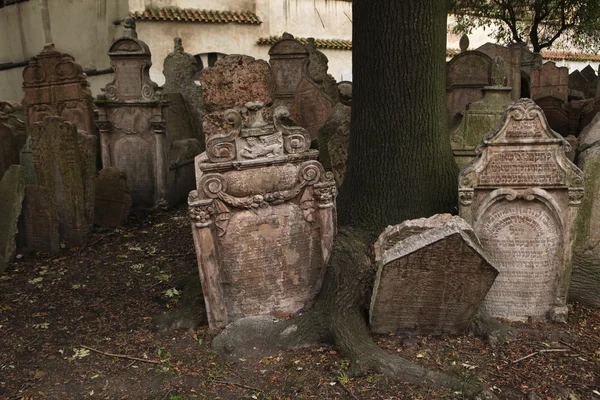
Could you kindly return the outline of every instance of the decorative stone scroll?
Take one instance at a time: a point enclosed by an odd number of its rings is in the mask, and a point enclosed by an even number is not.
[[[245,104],[249,115],[246,123],[242,124],[242,115],[234,110],[225,111],[225,118],[229,125],[227,132],[207,137],[207,150],[196,158],[197,190],[190,192],[188,204],[209,324],[213,328],[223,326],[245,316],[294,313],[310,307],[320,289],[335,233],[335,205],[336,187],[331,173],[326,173],[320,163],[316,161],[318,151],[309,149],[311,137],[304,128],[283,126],[282,119],[290,115],[285,107],[277,107],[273,113],[274,124],[265,123],[262,114],[263,102]]]
[[[134,207],[153,208],[159,206],[171,206],[184,199],[194,184],[193,173],[193,158],[200,152],[201,144],[196,138],[187,114],[180,111],[186,108],[181,95],[177,93],[169,94],[168,101],[160,94],[160,89],[149,77],[149,69],[151,65],[151,56],[148,46],[137,38],[134,20],[126,19],[124,36],[116,40],[110,47],[109,54],[115,73],[115,79],[104,87],[104,95],[99,95],[96,104],[99,110],[98,124],[100,131],[102,164],[104,168],[115,167],[126,173]]]
[[[489,262],[470,226],[459,217],[448,214],[439,214],[429,218],[423,218],[388,227],[380,236],[375,245],[375,253],[378,269],[370,309],[370,324],[373,331],[378,333],[403,332],[414,334],[463,334],[492,284],[498,272]]]
[[[309,55],[309,53],[305,46],[292,35],[287,32],[283,34],[282,39],[273,44],[269,51],[270,58],[269,61],[275,83],[274,106],[284,106],[289,109],[293,106],[296,89],[302,78],[302,71]]]
[[[43,51],[31,59],[28,65],[23,71],[23,88],[25,96],[23,102],[27,110],[27,126],[31,127],[34,123],[41,121],[45,116],[58,116],[75,125],[78,130],[95,135],[93,98],[89,89],[89,85],[84,74],[81,66],[75,62],[74,58],[68,54],[57,51],[53,43],[45,44]]]
[[[563,321],[567,314],[566,299],[571,266],[572,226],[583,196],[583,173],[565,156],[570,146],[559,134],[551,130],[541,109],[530,99],[522,99],[507,109],[498,125],[484,137],[483,142],[477,150],[477,158],[459,173],[460,215],[471,224],[489,258],[500,273],[483,304],[492,316],[516,320],[552,318]]]

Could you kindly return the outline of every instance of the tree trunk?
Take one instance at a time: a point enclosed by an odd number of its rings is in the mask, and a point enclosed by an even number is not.
[[[458,169],[454,161],[446,128],[445,97],[446,0],[413,1],[409,0],[354,0],[353,7],[353,92],[352,121],[346,180],[340,189],[338,200],[339,224],[359,227],[377,236],[387,225],[395,224],[407,219],[430,216],[436,213],[454,211],[456,203]]]

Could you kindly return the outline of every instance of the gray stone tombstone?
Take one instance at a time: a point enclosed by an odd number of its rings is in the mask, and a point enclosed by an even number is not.
[[[485,43],[485,44],[476,49],[476,50],[486,54],[491,58],[501,57],[506,62],[508,67],[507,76],[507,82],[503,86],[512,88],[510,95],[511,98],[514,102],[520,98],[521,84],[521,47],[518,45],[510,45],[507,47],[492,43]]]
[[[498,272],[488,260],[470,226],[459,217],[444,214],[405,222],[399,225],[388,227],[380,236],[375,245],[376,260],[378,267],[370,309],[370,322],[371,330],[378,333],[398,332],[424,335],[457,334],[463,333],[492,285]]]
[[[99,109],[99,117],[97,123],[100,129],[102,163],[103,167],[115,167],[127,173],[133,205],[142,208],[153,208],[159,206],[172,206],[186,197],[193,184],[193,159],[201,150],[201,146],[189,124],[180,124],[189,120],[184,101],[181,95],[177,93],[170,94],[167,101],[161,96],[160,89],[149,77],[149,69],[151,65],[151,54],[147,45],[136,37],[134,20],[128,19],[124,35],[111,45],[108,55],[115,70],[115,79],[104,88],[104,95],[99,95],[96,104]]]
[[[223,327],[241,317],[281,313],[290,314],[310,307],[320,289],[335,233],[335,203],[336,187],[331,173],[327,173],[317,161],[318,151],[309,149],[310,137],[304,128],[283,126],[282,119],[289,116],[288,110],[280,106],[274,110],[274,124],[264,122],[261,102],[247,103],[248,117],[246,124],[242,125],[242,115],[233,109],[225,112],[225,120],[229,122],[229,128],[225,132],[207,137],[207,150],[196,158],[197,189],[190,192],[188,204],[203,291],[210,328]]]
[[[23,108],[19,103],[4,101],[0,101],[0,180],[9,167],[14,164],[19,164],[19,154],[27,139],[27,133],[25,127],[25,117]]]
[[[592,84],[579,70],[575,70],[569,74],[568,79],[569,94],[571,98],[575,98],[581,100],[587,98],[593,98],[595,94],[595,87],[592,88]]]
[[[58,209],[60,237],[67,246],[74,246],[83,244],[87,235],[91,230],[94,218],[94,195],[96,156],[95,136],[77,130],[75,126],[58,117],[46,117],[40,122],[34,123],[30,128],[32,153],[38,185],[46,189],[49,195],[54,201]]]
[[[25,187],[25,195],[21,217],[19,221],[18,247],[27,253],[32,254],[39,252],[43,252],[49,254],[57,254],[60,250],[59,218],[57,206],[54,199],[46,188],[40,186],[27,184]]]
[[[21,212],[24,195],[24,190],[25,184],[21,166],[15,165],[11,165],[0,181],[0,272],[4,271],[6,267],[6,263],[14,254],[16,247],[16,238],[19,216]]]
[[[129,215],[132,201],[129,187],[127,183],[127,175],[122,171],[117,168],[112,167],[108,167],[101,170],[97,179],[96,187],[95,206],[95,224],[110,227],[116,227],[125,223]]]
[[[531,99],[521,99],[506,110],[497,126],[485,136],[477,152],[477,158],[460,172],[459,183],[460,216],[471,224],[491,262],[499,270],[499,274],[483,305],[491,315],[512,320],[545,319],[564,320],[567,313],[566,298],[572,262],[573,224],[583,196],[583,174],[566,156],[569,146],[568,142],[557,133],[551,130],[541,109]]]
[[[302,77],[302,72],[307,59],[310,54],[304,45],[287,32],[283,34],[282,39],[273,44],[269,50],[269,61],[275,83],[274,106],[284,106],[289,109],[293,106],[296,89]]]

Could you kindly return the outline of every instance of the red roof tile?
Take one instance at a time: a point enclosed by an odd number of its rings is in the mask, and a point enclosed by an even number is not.
[[[163,8],[149,8],[142,12],[130,12],[129,16],[137,20],[144,21],[167,21],[190,22],[215,23],[228,23],[251,24],[261,24],[262,22],[256,14],[248,11],[225,11],[203,10],[173,7],[165,7]]]
[[[341,50],[352,50],[352,40],[334,39],[315,39],[315,48],[323,48]],[[273,36],[266,38],[261,38],[257,40],[257,45],[272,45],[278,41],[281,40],[281,36]],[[307,44],[307,38],[295,37],[293,38],[297,40],[303,44]]]
[[[541,54],[543,59],[552,60],[558,60],[581,61],[600,61],[600,54],[581,53],[569,52],[547,51],[542,51]]]

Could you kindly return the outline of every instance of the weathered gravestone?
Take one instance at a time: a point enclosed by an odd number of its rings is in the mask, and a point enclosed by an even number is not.
[[[23,83],[24,97],[23,104],[27,109],[27,126],[31,127],[35,122],[40,122],[46,116],[59,116],[75,125],[78,130],[94,135],[96,135],[93,114],[94,106],[88,83],[80,65],[76,64],[73,57],[65,53],[58,52],[52,43],[45,45],[43,51],[31,59],[28,65],[23,71]]]
[[[536,68],[531,71],[531,79],[530,96],[540,107],[544,112],[550,126],[554,130],[565,136],[573,132],[569,132],[569,127],[570,123],[569,112],[566,106],[568,100],[569,88],[569,75],[567,67],[557,67],[554,62],[545,62],[541,68]]]
[[[416,334],[458,334],[463,333],[492,285],[498,272],[487,259],[470,226],[461,218],[446,214],[416,220],[406,221],[399,225],[388,227],[380,236],[375,245],[376,260],[378,267],[370,309],[370,320],[371,330],[378,333],[401,332]]]
[[[479,100],[467,105],[463,113],[462,118],[455,118],[454,123],[450,128],[450,133],[451,143],[455,159],[459,167],[462,168],[472,161],[476,154],[476,149],[485,135],[497,124],[505,110],[512,102],[510,97],[512,88],[506,86],[508,81],[508,69],[506,64],[501,57],[496,57],[493,61],[492,68],[491,85],[482,88],[483,98]]]
[[[328,60],[325,54],[315,48],[314,39],[309,38],[306,47],[309,53],[302,71],[302,76],[295,91],[293,107],[292,108],[292,117],[297,123],[308,131],[312,139],[317,139],[319,130],[332,112],[335,105],[339,100],[339,93],[335,79],[328,74]]]
[[[581,100],[586,98],[590,98],[594,97],[595,93],[595,86],[593,89],[591,84],[588,80],[579,70],[575,70],[569,74],[568,78],[569,96],[573,99]]]
[[[304,128],[283,126],[281,119],[290,115],[285,108],[279,107],[273,112],[274,124],[264,123],[261,102],[246,104],[249,113],[247,123],[242,128],[242,116],[235,110],[226,111],[225,118],[230,124],[228,132],[207,137],[207,151],[198,156],[196,162],[197,190],[191,192],[189,198],[189,210],[203,291],[210,327],[224,327],[229,323],[245,316],[294,313],[310,307],[320,289],[335,232],[335,182],[317,161],[318,151],[309,149],[310,137]]]
[[[103,167],[116,167],[126,172],[134,206],[152,208],[159,206],[172,206],[184,198],[193,186],[193,159],[200,151],[200,143],[194,136],[181,95],[176,93],[170,94],[168,103],[160,94],[158,86],[150,80],[149,71],[151,64],[151,54],[147,45],[137,38],[134,20],[126,19],[125,36],[118,39],[111,45],[108,55],[115,70],[115,79],[105,86],[104,95],[99,95],[96,104],[99,109],[98,125],[100,129],[102,163]]]
[[[25,184],[21,166],[15,165],[11,165],[0,182],[0,272],[4,271],[6,267],[6,263],[14,254],[16,247],[16,238],[19,216],[21,212],[24,195],[24,190]]]
[[[22,213],[19,221],[18,248],[26,253],[33,254],[39,252],[43,252],[49,254],[57,254],[60,250],[59,217],[57,207],[54,199],[46,188],[35,185],[26,184],[25,189],[25,194]]]
[[[447,62],[447,114],[450,121],[455,118],[465,109],[467,105],[482,98],[481,88],[491,85],[491,75],[492,59],[486,54],[480,51],[468,51],[468,42],[461,41],[462,45],[460,53]]]
[[[59,229],[60,237],[67,246],[81,245],[92,228],[94,217],[94,189],[96,156],[96,137],[80,131],[73,125],[58,117],[46,117],[40,122],[34,123],[30,128],[32,154],[38,185],[46,189],[57,207],[59,218]]]
[[[14,164],[19,164],[19,153],[25,144],[27,137],[27,133],[25,127],[23,108],[17,103],[5,101],[0,101],[0,180],[9,167]]]
[[[275,84],[274,101],[274,106],[284,106],[291,110],[294,103],[294,98],[298,85],[302,78],[302,72],[306,63],[309,53],[305,45],[286,32],[282,35],[282,39],[273,44],[269,50],[269,60]]]
[[[124,224],[127,220],[132,203],[130,189],[127,183],[127,175],[122,171],[117,168],[111,167],[101,169],[96,184],[95,209],[95,224],[110,227],[116,227]]]
[[[486,54],[493,60],[500,56],[507,64],[507,82],[502,86],[511,87],[510,97],[514,102],[520,98],[521,84],[521,59],[522,55],[521,46],[518,44],[512,44],[507,47],[492,43],[486,43],[475,50]]]
[[[460,215],[471,224],[491,262],[499,270],[499,274],[484,303],[485,308],[493,316],[516,320],[548,317],[563,321],[567,314],[566,299],[571,266],[572,226],[583,195],[583,174],[566,156],[569,145],[559,134],[551,130],[541,109],[530,99],[521,99],[508,109],[495,129],[487,134],[477,152],[477,158],[459,174]]]
[[[583,170],[585,178],[585,195],[582,200],[581,206],[575,222],[575,243],[573,251],[573,270],[569,292],[569,299],[593,306],[600,306],[600,162],[600,114],[596,114],[591,123],[584,129],[579,138],[579,145],[580,153],[576,164]]]
[[[165,82],[163,89],[163,94],[176,93],[182,94],[185,109],[189,115],[194,133],[193,137],[199,141],[201,149],[204,150],[204,135],[202,131],[202,120],[204,115],[203,92],[201,87],[195,83],[196,65],[196,60],[190,53],[184,52],[181,38],[178,37],[174,39],[174,51],[165,58],[163,65],[163,73],[165,77]]]

